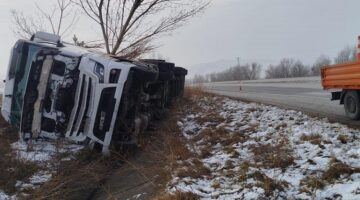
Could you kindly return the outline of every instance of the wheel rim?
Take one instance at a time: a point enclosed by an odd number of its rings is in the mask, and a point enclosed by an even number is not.
[[[348,108],[348,111],[351,113],[355,113],[356,111],[356,103],[354,98],[350,97],[351,98],[347,98],[347,100],[346,104]]]

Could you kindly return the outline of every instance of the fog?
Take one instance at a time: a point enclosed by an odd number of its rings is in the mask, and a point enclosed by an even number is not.
[[[305,63],[310,64],[321,54],[329,55],[332,59],[340,49],[347,45],[357,45],[357,36],[360,32],[358,12],[360,1],[354,0],[343,1],[339,0],[291,0],[213,0],[211,6],[202,14],[193,19],[187,24],[170,35],[164,37],[156,42],[161,46],[153,55],[161,55],[182,66],[190,68],[200,63],[209,63],[221,60],[231,60],[235,62],[238,56],[241,62],[248,62],[257,61],[265,65],[278,62],[282,57],[289,57],[301,60]],[[0,76],[4,77],[7,66],[10,48],[17,39],[13,34],[10,10],[15,9],[33,15],[36,11],[35,2],[46,10],[54,1],[36,0],[14,0],[10,1],[0,0],[0,21],[2,25],[0,32],[1,51],[0,58]],[[95,24],[83,18],[72,31],[84,39],[92,39],[100,36]],[[65,39],[69,40],[73,34],[69,34]],[[217,69],[229,67],[225,64]]]

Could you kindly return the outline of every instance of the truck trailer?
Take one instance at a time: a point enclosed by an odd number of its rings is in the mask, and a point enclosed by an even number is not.
[[[351,119],[356,120],[360,119],[360,55],[358,50],[357,59],[356,61],[332,65],[324,66],[321,69],[321,82],[324,89],[329,90],[335,90],[331,92],[332,96],[331,100],[340,100],[340,104],[344,105],[345,113],[347,117]],[[360,49],[360,36],[358,36],[359,42],[358,49]]]
[[[27,141],[51,135],[63,136],[80,143],[86,143],[95,148],[99,149],[104,153],[109,153],[109,149],[118,149],[126,145],[137,144],[138,138],[149,126],[154,120],[163,118],[168,108],[176,98],[182,96],[184,89],[185,78],[187,70],[164,60],[130,60],[101,53],[62,42],[60,36],[43,32],[37,32],[28,40],[18,40],[12,49],[6,78],[1,110],[2,117],[18,130],[22,140]]]

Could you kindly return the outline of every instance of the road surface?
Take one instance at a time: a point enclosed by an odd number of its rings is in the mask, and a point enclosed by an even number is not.
[[[319,77],[308,77],[304,78],[278,79],[249,81],[241,81],[223,82],[207,83],[202,85],[203,89],[209,92],[221,95],[237,98],[243,100],[251,101],[274,105],[288,109],[292,109],[302,111],[313,116],[326,117],[333,122],[340,122],[355,127],[360,127],[360,121],[350,120],[345,117],[343,105],[339,105],[339,101],[331,101],[331,91],[325,91],[322,89]]]

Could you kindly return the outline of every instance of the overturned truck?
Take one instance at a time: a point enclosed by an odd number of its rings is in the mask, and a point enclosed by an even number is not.
[[[117,149],[124,145],[137,143],[138,136],[144,132],[153,120],[163,118],[167,108],[175,99],[183,94],[185,78],[187,70],[163,60],[145,60],[133,61],[102,54],[61,42],[59,36],[38,31],[30,40],[18,40],[12,50],[6,79],[1,112],[4,119],[19,130],[21,139],[28,140],[54,135],[65,136],[70,139],[78,142],[89,143],[93,148],[101,149],[104,153],[108,153],[110,148]]]

